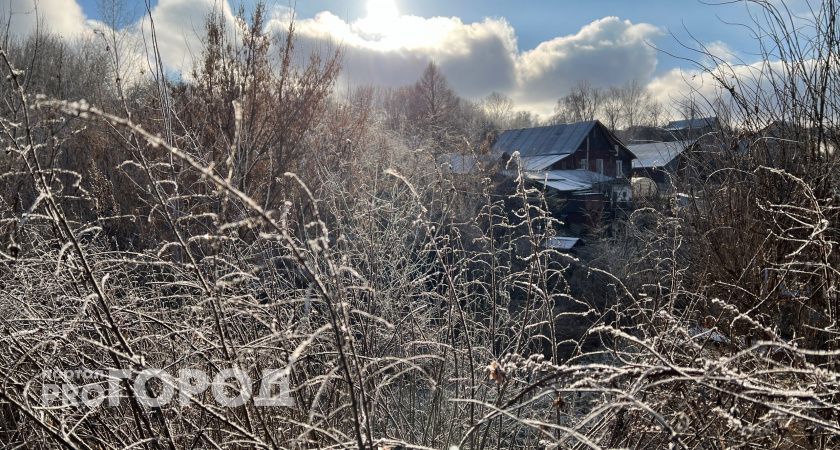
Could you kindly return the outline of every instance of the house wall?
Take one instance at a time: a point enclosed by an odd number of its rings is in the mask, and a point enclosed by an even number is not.
[[[588,154],[588,170],[594,172],[598,172],[598,159],[603,160],[604,174],[612,177],[616,177],[617,167],[616,160],[622,160],[622,173],[624,177],[629,177],[632,168],[630,155],[624,151],[620,151],[618,158],[615,153],[614,145],[607,135],[600,128],[594,127],[588,138],[588,152],[587,149],[587,140],[584,140],[576,152],[551,166],[549,170],[573,170],[581,167],[582,160],[587,159]]]

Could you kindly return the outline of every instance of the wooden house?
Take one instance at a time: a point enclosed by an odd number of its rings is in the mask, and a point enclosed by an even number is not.
[[[579,215],[597,208],[612,210],[616,206],[629,203],[632,196],[629,181],[634,154],[612,133],[597,120],[574,123],[503,131],[492,147],[492,153],[507,163],[507,174],[512,175],[514,171],[521,171],[528,180],[544,187],[548,193],[562,197],[566,206],[563,214],[568,221],[582,220]]]

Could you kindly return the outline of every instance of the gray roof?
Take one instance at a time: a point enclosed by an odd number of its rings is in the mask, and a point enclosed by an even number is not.
[[[584,191],[592,188],[594,184],[608,182],[614,180],[614,178],[594,172],[583,170],[555,170],[557,171],[529,172],[525,174],[528,179],[535,181],[562,192]]]
[[[654,142],[650,143],[627,145],[628,149],[638,158],[632,161],[632,168],[648,168],[663,167],[667,165],[683,152],[689,146],[694,142],[692,141],[677,141],[673,142]]]
[[[501,133],[493,147],[494,152],[500,154],[504,152],[511,154],[517,150],[522,157],[529,157],[545,155],[569,155],[576,151],[598,121],[586,121],[569,124],[564,124],[532,128],[508,130]]]
[[[730,339],[721,333],[715,330],[706,327],[698,326],[692,326],[688,330],[694,340],[702,341],[707,339],[713,342],[721,344],[726,344],[730,343]]]
[[[705,117],[703,118],[686,119],[684,120],[672,121],[663,129],[670,131],[678,131],[692,129],[699,129],[707,127],[714,127],[718,122],[717,117]]]
[[[440,157],[441,162],[449,164],[453,173],[458,174],[467,174],[476,170],[478,165],[478,160],[473,154],[448,153],[450,154],[445,154]]]
[[[575,237],[570,237],[556,236],[548,238],[545,244],[545,247],[553,249],[564,250],[570,250],[576,245],[577,245],[580,239]]]
[[[542,156],[520,157],[520,163],[523,171],[534,171],[543,170],[549,167],[556,162],[564,158],[567,155],[546,155]]]

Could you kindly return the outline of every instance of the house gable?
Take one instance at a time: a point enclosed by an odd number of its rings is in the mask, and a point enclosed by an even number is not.
[[[635,157],[620,140],[601,123],[596,120],[576,123],[505,131],[499,137],[493,147],[493,151],[499,156],[508,155],[519,152],[524,170],[569,170],[584,169],[614,177],[627,177],[631,169],[631,161]]]
[[[601,123],[596,121],[595,125],[580,143],[574,152],[550,167],[553,170],[566,170],[583,169],[613,177],[628,177],[631,170],[631,163],[635,156],[626,146]]]

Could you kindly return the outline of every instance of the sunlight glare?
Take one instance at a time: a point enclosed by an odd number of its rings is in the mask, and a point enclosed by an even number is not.
[[[395,20],[399,18],[399,12],[394,0],[367,0],[367,16],[366,18],[371,25],[380,30],[385,30],[392,26]]]

